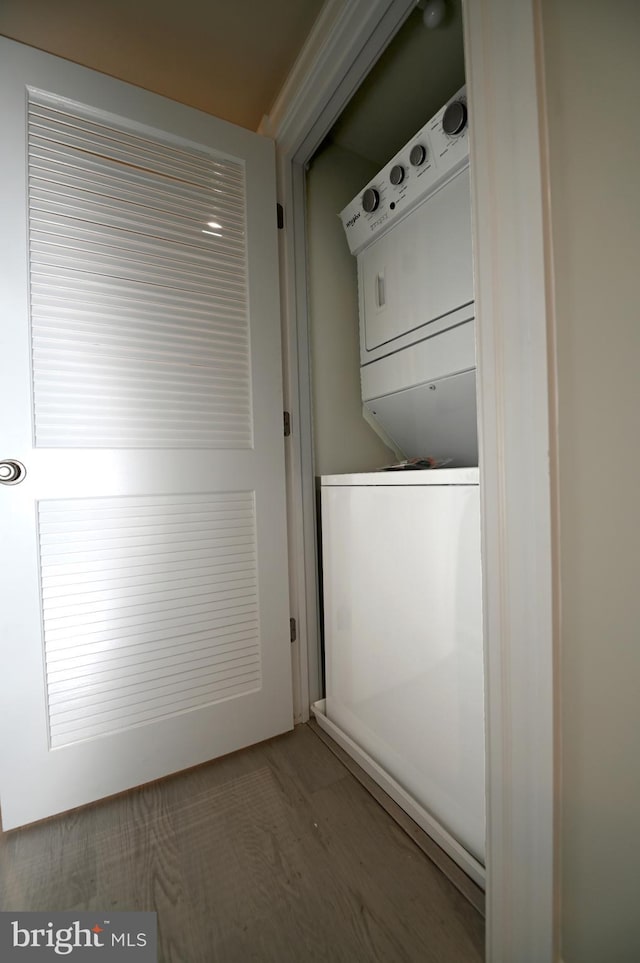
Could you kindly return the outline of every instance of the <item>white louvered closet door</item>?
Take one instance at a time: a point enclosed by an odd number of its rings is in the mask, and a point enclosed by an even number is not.
[[[274,165],[273,145],[265,139],[178,104],[12,42],[0,39],[1,234],[0,460],[18,460],[28,472],[20,484],[0,484],[2,526],[0,674],[0,795],[3,829],[9,829],[173,773],[292,728]]]

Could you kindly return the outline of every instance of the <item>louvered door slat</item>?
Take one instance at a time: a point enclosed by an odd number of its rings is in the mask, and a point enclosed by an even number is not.
[[[131,608],[141,610],[179,608],[201,599],[231,598],[248,597],[255,593],[256,584],[254,579],[216,580],[216,588],[212,590],[210,580],[193,581],[191,585],[178,588],[156,588],[152,591],[142,591],[125,586],[118,590],[112,589],[101,592],[97,591],[85,594],[76,593],[71,601],[66,593],[58,597],[46,596],[51,619],[62,617],[91,615],[96,612],[101,613],[111,612],[117,609],[123,612]]]
[[[241,628],[222,629],[218,632],[214,644],[205,631],[186,632],[180,636],[179,644],[167,637],[157,636],[151,646],[140,644],[113,646],[107,643],[94,642],[66,649],[52,650],[49,657],[48,686],[55,686],[57,691],[63,686],[72,687],[86,684],[89,673],[96,668],[96,658],[101,662],[99,671],[106,670],[114,674],[109,677],[118,678],[121,672],[128,673],[149,664],[162,664],[173,665],[175,660],[181,663],[191,657],[197,658],[201,653],[214,653],[243,652],[249,648],[253,648],[256,629],[255,620],[245,622]]]
[[[97,645],[86,646],[82,652],[75,650],[71,654],[65,649],[51,656],[48,677],[48,692],[53,693],[81,691],[87,684],[87,669],[95,663],[96,657],[100,657],[102,670],[107,673],[108,683],[100,681],[103,676],[95,674],[96,685],[118,685],[135,673],[163,667],[175,671],[175,667],[190,664],[195,661],[219,655],[223,657],[235,654],[246,654],[249,650],[253,651],[253,636],[256,630],[250,626],[244,631],[234,631],[219,636],[214,646],[195,634],[182,636],[180,647],[173,645],[167,640],[158,640],[152,653],[144,646],[123,647],[117,650],[101,648]]]
[[[31,251],[31,265],[40,272],[65,276],[72,279],[82,274],[111,277],[124,276],[139,283],[155,284],[164,287],[180,288],[184,286],[188,290],[214,298],[216,293],[224,292],[227,297],[243,300],[245,296],[245,286],[231,278],[211,277],[208,273],[204,276],[202,266],[195,266],[189,270],[177,270],[170,264],[160,261],[155,262],[148,256],[135,258],[128,254],[123,257],[104,250],[89,254],[85,245],[82,256],[74,246],[36,242],[32,238]]]
[[[100,156],[116,156],[118,151],[127,162],[148,169],[165,172],[174,179],[207,184],[210,177],[224,170],[223,164],[209,163],[204,156],[179,146],[147,137],[126,126],[122,119],[116,124],[109,118],[99,114],[86,105],[63,103],[58,98],[51,98],[43,91],[30,91],[30,111],[33,129],[45,139],[56,145],[75,142],[80,149]]]
[[[83,243],[81,252],[75,238],[59,235],[41,235],[34,230],[31,242],[31,262],[44,272],[47,267],[52,274],[54,269],[103,276],[127,278],[138,282],[176,287],[186,286],[194,291],[208,296],[219,288],[225,287],[228,293],[243,297],[245,292],[244,281],[235,274],[212,270],[211,262],[203,264],[188,257],[179,260],[167,257],[163,252],[138,251],[132,246],[119,248],[113,245]],[[227,248],[226,254],[230,255],[231,249]]]
[[[233,235],[228,241],[219,240],[221,233],[207,232],[202,222],[177,214],[173,216],[151,208],[133,205],[125,202],[117,203],[117,199],[109,200],[102,195],[86,195],[78,190],[68,195],[51,191],[43,191],[32,183],[30,188],[31,208],[37,217],[51,215],[101,223],[111,227],[142,234],[156,235],[165,240],[186,243],[195,243],[205,232],[211,248],[225,250],[240,257],[242,252],[242,240]]]
[[[87,686],[75,686],[68,690],[52,688],[49,695],[52,718],[58,723],[83,716],[85,722],[96,714],[96,704],[109,711],[127,710],[141,702],[158,696],[158,683],[166,682],[166,669],[172,670],[171,683],[173,691],[182,694],[193,693],[194,689],[215,680],[219,682],[241,672],[254,671],[258,665],[254,654],[238,654],[234,656],[225,655],[201,658],[179,663],[169,663],[164,667],[155,670],[145,665],[136,673],[123,674],[118,678],[112,678],[108,681]]]
[[[116,320],[86,312],[87,320],[81,319],[69,320],[52,316],[36,318],[37,329],[46,337],[49,331],[68,332],[72,335],[85,332],[93,337],[101,337],[106,326],[117,336],[123,336],[129,341],[134,341],[147,345],[149,336],[154,333],[154,328],[161,327],[167,344],[183,344],[187,346],[207,347],[211,339],[208,335],[197,328],[185,325],[181,328],[178,322],[164,324],[161,320],[155,323],[131,321],[128,327]],[[243,343],[235,334],[223,331],[226,344],[224,350],[230,352],[234,351],[242,357]]]
[[[126,396],[123,387],[131,394],[143,389],[145,397],[155,391],[162,396],[165,387],[167,392],[179,392],[182,397],[189,396],[183,389],[190,382],[200,385],[206,382],[206,373],[199,377],[197,370],[183,374],[175,372],[162,378],[158,376],[157,367],[150,367],[148,371],[139,371],[135,384],[127,378],[129,371],[114,374],[108,365],[98,363],[85,363],[84,368],[79,364],[68,361],[64,363],[57,359],[41,361],[44,383],[53,390],[59,385],[61,390],[55,394],[61,398],[65,387],[70,389],[85,386],[88,378],[92,379],[87,388],[95,386],[96,390],[109,389],[114,386],[113,394],[120,399]],[[230,373],[224,385],[220,385],[215,394],[211,392],[211,397],[224,397],[227,391],[237,397],[237,388]],[[202,400],[206,404],[207,395]]]
[[[57,747],[165,717],[179,711],[210,704],[233,693],[253,691],[260,683],[261,654],[257,624],[258,607],[256,557],[255,505],[252,493],[232,493],[175,497],[155,496],[39,502],[39,552],[43,590],[43,617],[51,747]],[[176,583],[176,563],[183,562],[199,577],[199,585]],[[70,569],[92,567],[91,581],[78,585]],[[225,563],[242,554],[241,570],[229,572]],[[147,573],[145,588],[139,587],[138,559]],[[216,574],[210,567],[216,553],[222,563]],[[211,571],[205,579],[200,569],[200,559]],[[46,590],[57,578],[55,595]],[[110,585],[108,589],[96,592],[96,585]],[[167,568],[157,568],[157,561],[166,561]]]
[[[119,317],[137,317],[150,320],[157,316],[171,319],[192,318],[198,323],[215,321],[217,326],[235,331],[242,330],[239,320],[239,308],[234,309],[228,298],[221,305],[225,310],[217,310],[211,299],[175,298],[169,288],[161,292],[150,287],[143,292],[138,288],[132,289],[131,293],[107,292],[104,287],[99,291],[88,289],[68,292],[60,291],[53,280],[45,276],[38,283],[34,283],[31,307],[34,316],[50,311],[61,310],[68,314],[71,306],[74,311],[94,313],[98,315],[102,312],[120,312]],[[212,337],[215,332],[215,325],[211,326]]]
[[[38,348],[56,350],[69,350],[66,345],[71,341],[75,352],[84,353],[86,344],[95,347],[97,340],[110,336],[109,354],[118,353],[124,348],[130,357],[140,356],[146,358],[164,357],[169,353],[173,358],[184,359],[187,363],[203,365],[206,360],[224,365],[233,364],[246,371],[246,360],[244,351],[235,345],[227,345],[218,351],[196,340],[186,340],[181,343],[175,339],[165,337],[162,347],[154,347],[147,337],[136,337],[134,332],[129,336],[121,334],[105,325],[100,326],[90,325],[83,327],[63,324],[59,327],[34,325],[33,342]]]
[[[81,105],[63,104],[41,92],[29,92],[29,192],[31,308],[35,434],[38,447],[247,448],[253,444],[250,383],[244,169],[240,162],[147,136]]]
[[[64,195],[73,193],[103,195],[103,199],[127,199],[136,207],[152,206],[156,209],[176,212],[182,217],[191,215],[198,219],[212,209],[201,188],[217,191],[212,202],[219,211],[228,212],[230,219],[237,218],[239,228],[242,217],[243,205],[242,176],[234,187],[231,168],[227,167],[227,176],[209,178],[206,184],[191,185],[185,181],[179,181],[165,173],[161,182],[153,177],[158,171],[147,171],[126,162],[115,168],[103,161],[77,151],[64,144],[58,145],[58,150],[52,150],[38,138],[37,133],[32,130],[31,144],[33,161],[31,179],[35,186]],[[170,190],[174,184],[178,191]]]
[[[96,298],[98,304],[105,298],[112,304],[120,304],[125,309],[130,302],[145,302],[148,308],[153,308],[153,302],[157,301],[166,307],[173,304],[178,312],[184,299],[186,303],[207,311],[212,307],[233,312],[237,318],[243,307],[243,299],[237,292],[221,288],[213,294],[196,288],[182,291],[180,287],[169,283],[137,282],[128,278],[109,277],[105,274],[93,274],[61,268],[56,269],[44,267],[38,269],[37,258],[32,264],[34,295],[43,294],[47,297],[63,297],[68,302]]]
[[[186,265],[195,265],[214,274],[216,270],[224,270],[225,266],[232,272],[236,271],[241,257],[215,242],[215,234],[210,234],[204,240],[195,235],[186,242],[180,243],[174,240],[170,243],[157,239],[147,240],[144,235],[119,231],[104,224],[97,225],[67,217],[50,214],[45,216],[32,210],[30,222],[32,239],[45,241],[54,244],[72,242],[77,246],[104,245],[112,249],[124,252],[133,257],[144,256]]]
[[[34,131],[31,144],[31,177],[42,186],[48,185],[75,186],[95,192],[98,185],[107,185],[116,192],[121,191],[136,203],[141,203],[150,198],[161,198],[163,210],[172,210],[198,217],[208,215],[212,209],[208,202],[204,204],[202,192],[172,178],[170,187],[157,182],[149,173],[129,167],[121,170],[94,156],[72,151],[51,150],[49,146],[41,142]],[[224,194],[216,196],[213,203],[218,209],[242,213],[242,180],[238,179],[238,189],[233,188],[231,177],[227,175],[225,188],[225,177],[219,177],[217,185]],[[215,186],[216,178],[212,176],[210,184]]]

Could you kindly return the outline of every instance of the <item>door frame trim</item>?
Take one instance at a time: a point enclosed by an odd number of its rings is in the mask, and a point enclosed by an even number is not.
[[[557,550],[555,380],[545,107],[539,0],[463,0],[468,93],[473,121],[471,129],[481,481],[487,742],[487,958],[494,963],[550,963],[558,958],[558,860],[556,742],[554,679],[558,589],[554,559]],[[309,703],[320,697],[321,677],[318,624],[315,501],[306,272],[304,166],[363,78],[415,6],[411,0],[329,0],[262,130],[276,140],[279,198],[288,213],[282,247],[281,278],[284,315],[285,395],[295,423],[288,458],[291,595],[300,630],[296,678],[298,720],[308,719]]]

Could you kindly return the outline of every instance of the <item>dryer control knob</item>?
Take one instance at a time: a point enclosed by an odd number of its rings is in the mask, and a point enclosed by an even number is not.
[[[392,185],[396,186],[400,185],[403,181],[405,176],[405,171],[403,165],[394,165],[390,172],[389,178]]]
[[[411,164],[416,167],[422,165],[426,159],[427,151],[423,144],[416,144],[411,150],[409,157]]]
[[[456,135],[462,132],[466,125],[467,121],[467,109],[465,104],[460,101],[454,101],[448,105],[444,112],[442,123],[444,132],[450,136]]]
[[[364,193],[362,199],[362,204],[363,208],[366,213],[371,213],[378,208],[380,200],[379,192],[374,188],[368,188]]]

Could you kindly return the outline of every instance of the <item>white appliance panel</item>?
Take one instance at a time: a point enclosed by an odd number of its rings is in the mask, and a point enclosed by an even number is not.
[[[358,745],[480,862],[485,858],[484,716],[479,501],[478,484],[465,484],[470,471],[445,471],[392,473],[362,476],[348,476],[348,484],[335,475],[322,480],[322,501],[327,717]]]
[[[447,134],[443,128],[443,119],[448,106],[453,102],[463,105],[466,117],[466,90],[464,86],[434,115],[341,212],[341,218],[351,253],[356,255],[375,238],[392,228],[419,202],[436,191],[441,184],[468,162],[469,152],[468,127],[465,122],[459,133]],[[364,200],[366,192],[372,192],[377,200],[372,210],[365,210]],[[418,157],[413,156],[417,149]]]
[[[380,436],[408,458],[428,456],[449,459],[454,466],[476,464],[478,459],[474,376],[456,377],[475,370],[474,306],[469,159],[466,92],[463,87],[367,185],[340,214],[351,252],[358,256],[361,386],[363,404]]]
[[[365,403],[388,394],[440,379],[475,368],[475,333],[473,317],[436,336],[426,338],[400,351],[395,352],[360,368],[362,398]]]
[[[471,240],[469,168],[465,167],[388,232],[367,246],[358,257],[358,272],[361,303],[360,318],[361,365],[423,338],[430,332],[429,326],[436,321],[438,333],[458,322],[457,310],[473,303],[473,275]]]
[[[478,459],[475,369],[470,371],[387,395],[364,403],[369,411],[407,457],[418,457],[428,455],[439,460],[447,459],[452,467],[475,465]]]

